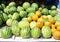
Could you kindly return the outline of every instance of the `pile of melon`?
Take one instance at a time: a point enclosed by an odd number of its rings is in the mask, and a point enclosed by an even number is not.
[[[9,38],[13,36],[13,35],[18,36],[24,38],[32,38],[30,37],[35,38],[37,38],[35,39],[42,37],[48,39],[52,37],[55,39],[59,40],[60,38],[60,16],[57,16],[58,12],[57,11],[57,7],[55,5],[51,5],[49,8],[48,5],[44,6],[44,5],[41,6],[40,4],[40,6],[36,3],[32,3],[32,4],[28,2],[24,2],[22,5],[18,5],[14,2],[9,3],[8,5],[2,4],[0,6],[0,37],[3,38]]]

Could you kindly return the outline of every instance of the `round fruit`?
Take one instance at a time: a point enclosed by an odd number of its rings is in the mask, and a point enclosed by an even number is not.
[[[8,14],[9,12],[9,8],[5,8],[4,11],[4,12]]]
[[[9,7],[16,6],[16,3],[14,2],[10,2],[12,3],[9,3],[8,7],[9,5]]]
[[[0,6],[0,10],[2,10],[3,9],[1,4]]]
[[[30,24],[30,28],[32,28],[36,27],[36,22],[34,21],[33,20]]]
[[[28,21],[28,19],[26,18],[22,18],[22,21]]]
[[[48,16],[46,15],[41,16],[45,19],[46,18],[48,18]]]
[[[38,7],[38,4],[36,3],[32,3],[31,7],[35,8],[37,11]]]
[[[11,29],[13,34],[17,36],[19,36],[20,32],[20,29],[18,25],[12,25]]]
[[[45,22],[48,22],[48,16],[44,15],[42,16]]]
[[[12,19],[8,19],[6,22],[7,26],[11,26],[12,24],[13,19],[12,21]]]
[[[57,7],[53,5],[51,8],[53,10],[57,9],[55,8]]]
[[[37,22],[43,22],[44,24],[44,19],[42,18],[38,18]]]
[[[54,28],[52,30],[51,28],[52,35],[56,29]]]
[[[30,17],[34,16],[34,13],[32,12],[28,14],[28,17]]]
[[[51,17],[50,19],[49,17],[49,22],[53,24],[55,23],[55,21],[53,17]]]
[[[29,38],[30,36],[30,28],[25,27],[23,28],[22,28],[20,33],[22,38]]]
[[[1,4],[2,9],[4,9],[5,8],[5,4]]]
[[[43,26],[42,31],[43,37],[46,38],[50,38],[51,36],[51,31],[49,26]]]
[[[49,10],[49,15],[51,12],[51,10]]]
[[[19,15],[21,16],[19,17],[26,17],[27,16],[27,12],[25,11],[20,11]]]
[[[39,18],[41,16],[41,12],[40,11],[36,11],[36,14]]]
[[[28,13],[33,12],[35,12],[35,8],[31,7],[30,7],[27,9],[26,10]]]
[[[56,25],[55,27],[55,24],[52,24],[51,27],[53,29],[55,29]]]
[[[33,21],[37,21],[38,20],[38,16],[36,15],[35,14],[32,18]]]
[[[41,32],[39,28],[35,27],[31,29],[31,36],[34,38],[39,38],[41,36]]]
[[[10,13],[8,16],[9,19],[12,19],[12,15]]]
[[[23,11],[24,11],[24,8],[20,6],[18,6],[17,9],[18,12]]]
[[[52,17],[51,15],[48,15],[48,19]],[[54,18],[54,20],[55,20],[55,19]]]
[[[54,39],[59,40],[60,38],[60,31],[56,31],[58,30],[54,31],[53,35]]]
[[[12,16],[12,19],[17,20],[19,19],[19,15],[16,11]]]
[[[42,28],[43,26],[43,22],[37,22],[36,25],[38,28]]]
[[[17,20],[13,20],[12,22],[12,26],[16,25],[17,26],[18,25],[18,21]]]
[[[52,24],[51,29],[52,35],[53,33],[56,29],[54,24],[53,26]]]
[[[1,33],[2,37],[3,38],[10,38],[12,35],[11,29],[9,27],[5,26],[2,28],[2,35]]]
[[[54,17],[55,21],[59,21],[60,23],[60,17],[58,16],[56,16]]]
[[[33,18],[29,17],[27,18],[30,23],[32,20],[32,19]]]
[[[23,8],[27,9],[28,8],[30,7],[30,3],[28,2],[24,2],[23,4]]]
[[[43,4],[40,5],[42,6],[40,7],[45,8],[45,5]]]
[[[8,20],[8,18],[7,14],[3,13],[3,20],[4,22]]]
[[[13,20],[12,23],[11,29],[13,34],[17,36],[19,36],[20,32],[20,29],[18,25],[18,21],[17,20]]]
[[[58,30],[60,31],[60,26],[58,26],[57,29]]]
[[[41,8],[40,6],[39,11],[42,11],[42,7]]]
[[[56,27],[60,26],[60,22],[56,22],[55,25]]]
[[[57,12],[56,10],[52,10],[50,14],[52,16],[56,16]]]
[[[29,22],[27,21],[20,21],[18,24],[20,28],[24,28],[25,27],[29,28]]]
[[[45,22],[44,25],[47,26],[51,26],[51,23],[49,22]]]
[[[5,7],[9,9],[11,7],[7,6]]]
[[[48,15],[48,11],[49,12],[47,8],[45,8],[42,10],[42,14],[47,15]]]
[[[16,7],[12,6],[14,7],[12,7],[9,9],[9,13],[14,14],[12,13],[16,12],[17,8],[16,10]]]

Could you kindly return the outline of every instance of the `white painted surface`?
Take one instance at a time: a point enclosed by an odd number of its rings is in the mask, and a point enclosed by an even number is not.
[[[48,41],[59,41],[60,42],[60,40],[56,40],[52,37],[53,38],[46,39],[42,38],[42,37],[38,39],[28,38],[29,39],[24,39],[21,37],[15,37],[15,40],[14,38],[6,39],[0,38],[0,41],[16,41],[27,42],[34,42],[45,41],[45,42]]]

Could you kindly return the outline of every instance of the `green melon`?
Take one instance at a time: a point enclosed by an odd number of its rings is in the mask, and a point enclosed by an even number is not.
[[[27,9],[26,10],[28,13],[33,12],[35,12],[35,8],[31,7],[30,7]]]
[[[20,29],[18,25],[12,25],[11,30],[12,28],[12,32],[15,36],[19,36],[20,34]]]
[[[16,3],[14,2],[10,2],[8,6],[11,7],[16,6]]]
[[[55,21],[59,21],[60,23],[60,16],[56,16],[54,17]]]
[[[52,10],[50,14],[50,15],[54,17],[55,15],[56,17],[57,11],[58,10]]]
[[[8,16],[9,19],[12,19],[12,15],[10,13]]]
[[[3,13],[3,20],[4,22],[8,20],[8,18],[7,14]]]
[[[28,14],[28,17],[31,17],[35,14],[32,12]]]
[[[17,20],[19,20],[19,15],[16,11],[12,16],[12,19]]]
[[[22,38],[29,38],[30,36],[30,28],[24,27],[26,28],[22,28],[20,33]]]
[[[2,31],[0,32],[2,32],[1,36],[3,37],[1,38],[10,38],[12,36],[12,32],[10,28],[6,26],[4,26],[3,28],[2,26]]]
[[[47,8],[45,8],[42,10],[42,14],[47,15],[48,15],[49,12]]]
[[[30,28],[32,28],[36,27],[36,22],[34,21],[33,20],[30,24]]]
[[[24,28],[25,27],[29,28],[29,22],[27,21],[21,21],[18,23],[20,28]]]
[[[51,30],[49,26],[43,26],[42,31],[43,37],[46,38],[50,38],[51,36]]]
[[[23,11],[24,11],[24,8],[20,6],[18,6],[17,9],[18,12]]]
[[[27,16],[27,12],[25,11],[20,11],[19,15],[21,16],[19,17],[26,17]]]
[[[31,29],[31,36],[34,38],[39,38],[41,35],[41,30],[39,28],[35,27]]]
[[[12,21],[12,19],[8,19],[6,22],[7,27],[8,26],[11,26],[12,24],[13,19]]]
[[[9,13],[12,14],[17,11],[17,8],[13,6],[14,7],[10,7],[9,9]]]
[[[32,3],[31,7],[35,8],[36,11],[38,8],[38,4],[36,3]]]
[[[52,6],[51,7],[52,10],[56,10],[56,6],[54,5]]]
[[[23,4],[23,8],[26,9],[30,7],[30,3],[28,2],[24,2]]]

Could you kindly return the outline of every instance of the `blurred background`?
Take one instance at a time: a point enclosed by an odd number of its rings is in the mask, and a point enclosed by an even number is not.
[[[43,3],[46,4],[52,4],[58,6],[56,7],[60,7],[60,3],[59,0],[1,0],[0,3],[8,4],[9,2],[13,1],[19,4],[20,6],[23,2],[27,1],[31,3],[35,2],[39,4]]]

